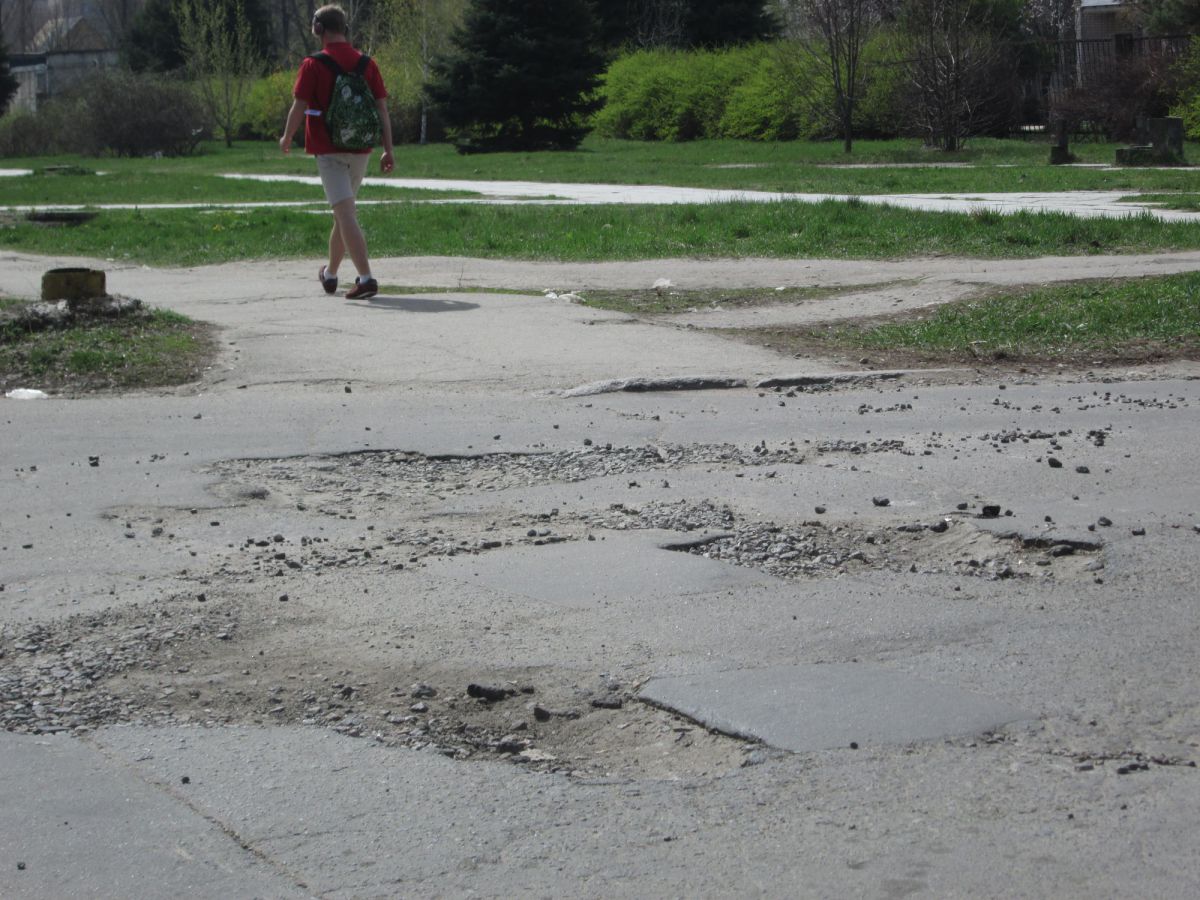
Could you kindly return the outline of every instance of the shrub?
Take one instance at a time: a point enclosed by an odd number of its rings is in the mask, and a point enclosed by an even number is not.
[[[80,132],[84,142],[84,152],[94,156],[109,153],[121,156],[142,156],[160,153],[166,156],[189,155],[194,152],[201,137],[209,128],[202,106],[187,84],[167,76],[133,73],[122,69],[99,73],[80,88],[76,95],[81,106]]]
[[[596,117],[596,128],[602,134],[633,139],[682,141],[722,135],[727,105],[736,89],[756,76],[770,55],[766,44],[748,47],[711,51],[681,51],[653,50],[636,52],[615,61],[606,73],[601,91],[606,105]]]
[[[896,62],[901,59],[902,43],[894,32],[886,30],[870,39],[864,48],[862,62],[867,73],[866,89],[855,110],[855,130],[857,136],[873,138],[891,138],[900,135],[910,123],[906,105],[909,92],[909,85],[905,69]]]
[[[0,120],[0,157],[24,157],[48,154],[84,153],[85,145],[79,126],[81,114],[79,102],[69,99],[57,99],[45,102],[36,113],[25,111],[12,112]]]
[[[1055,102],[1051,117],[1064,119],[1072,131],[1092,131],[1101,133],[1111,140],[1126,141],[1136,138],[1136,120],[1138,116],[1166,116],[1177,92],[1173,85],[1173,75],[1169,58],[1162,56],[1145,56],[1120,59],[1089,73],[1086,85],[1067,92]]]
[[[245,106],[238,132],[244,138],[270,139],[277,138],[282,132],[287,114],[292,102],[292,92],[295,74],[289,71],[280,71],[255,81]]]
[[[797,77],[808,77],[813,83],[821,79],[815,65],[807,64],[803,74],[786,69],[780,54],[772,52],[767,54],[749,77],[730,92],[720,124],[722,136],[753,140],[787,140],[816,136],[821,130],[820,124],[811,114],[811,104],[802,98],[793,85]]]
[[[724,137],[757,140],[783,140],[818,137],[833,132],[822,110],[831,109],[829,80],[820,61],[785,43],[773,42],[716,51],[641,50],[615,60],[605,75],[601,92],[606,104],[595,118],[596,131],[604,136],[645,140],[683,140]],[[903,86],[897,68],[878,64],[857,116],[859,128],[873,134],[894,134],[899,127],[896,94]],[[868,61],[884,61],[893,50],[885,41],[868,50]]]
[[[1200,38],[1193,38],[1189,49],[1178,61],[1173,68],[1172,73],[1175,80],[1182,87],[1170,114],[1183,118],[1185,131],[1189,138],[1200,139]]]
[[[595,115],[594,126],[597,133],[605,136],[641,140],[657,140],[663,137],[663,122],[667,118],[673,97],[679,90],[679,74],[672,64],[681,54],[668,51],[642,51],[617,59],[602,78],[600,93],[605,102],[603,108]]]

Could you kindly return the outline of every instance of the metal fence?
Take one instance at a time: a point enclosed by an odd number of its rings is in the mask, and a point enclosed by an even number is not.
[[[1044,77],[1046,98],[1051,102],[1067,91],[1077,88],[1083,88],[1122,61],[1134,58],[1175,58],[1185,54],[1190,44],[1191,36],[1142,37],[1131,34],[1117,34],[1110,38],[1054,42],[1052,46],[1053,65]]]

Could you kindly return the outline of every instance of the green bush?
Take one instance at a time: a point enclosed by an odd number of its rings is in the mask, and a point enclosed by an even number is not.
[[[760,63],[746,80],[732,89],[721,122],[721,132],[725,137],[754,140],[790,140],[802,137],[813,137],[821,130],[812,113],[812,105],[796,87],[797,80],[812,83],[819,79],[814,66],[806,60],[798,60],[793,56],[782,57],[778,51],[764,54]]]
[[[24,157],[48,154],[64,154],[85,152],[85,142],[79,126],[81,111],[78,102],[71,99],[57,99],[45,102],[35,114],[24,110],[11,112],[0,121],[0,157]]]
[[[1179,94],[1171,110],[1171,114],[1183,118],[1186,135],[1192,139],[1200,140],[1200,38],[1193,38],[1189,50],[1176,64],[1172,72],[1173,77],[1180,86]]]
[[[598,132],[607,136],[633,139],[682,141],[723,136],[727,105],[740,86],[757,77],[767,63],[770,53],[767,44],[708,51],[679,51],[659,50],[639,51],[616,60],[606,73],[601,91],[606,106],[597,114],[595,125]]]
[[[890,138],[898,136],[911,124],[908,113],[910,86],[905,68],[895,62],[901,58],[902,46],[896,34],[886,30],[870,39],[865,47],[862,60],[867,75],[866,90],[856,109],[855,126],[858,138]]]
[[[249,94],[238,131],[243,138],[258,139],[277,139],[282,132],[293,97],[292,93],[295,76],[294,71],[279,71],[256,81]]]
[[[722,137],[756,140],[785,140],[826,136],[836,130],[823,111],[831,109],[829,80],[820,61],[787,44],[775,42],[714,51],[639,51],[617,59],[606,73],[601,91],[606,106],[596,115],[595,126],[600,135],[617,138],[676,141]],[[899,125],[897,94],[903,87],[896,68],[882,65],[892,51],[889,43],[880,39],[867,52],[873,75],[857,116],[861,130],[872,135],[895,135]]]
[[[202,107],[187,84],[165,76],[132,73],[124,70],[99,71],[64,96],[46,102],[36,113],[19,113],[0,120],[0,156],[26,156],[69,153],[92,155],[142,156],[160,153],[167,156],[190,155],[210,128]]]
[[[147,74],[136,74],[123,70],[110,70],[98,73],[79,89],[76,95],[81,108],[80,131],[85,145],[83,152],[93,155],[142,156],[157,154],[168,156],[190,155],[195,151],[200,140],[211,128],[200,102],[188,84],[170,77]]]

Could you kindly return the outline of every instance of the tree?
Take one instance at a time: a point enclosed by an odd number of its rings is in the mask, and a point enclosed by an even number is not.
[[[687,45],[686,22],[689,0],[597,0],[593,5],[599,21],[600,38],[604,46],[614,53],[627,48],[647,49],[657,47],[679,48]]]
[[[718,47],[746,43],[767,37],[773,30],[773,23],[765,8],[765,0],[596,0],[593,4],[599,19],[602,45],[614,51],[624,47],[647,48],[662,48]]]
[[[1200,4],[1193,0],[1134,0],[1133,4],[1152,33],[1160,35],[1200,34]]]
[[[8,108],[10,102],[17,92],[19,85],[17,78],[11,73],[7,50],[3,42],[0,42],[0,116],[4,115]]]
[[[147,0],[140,12],[134,17],[123,47],[123,54],[126,64],[136,72],[166,72],[179,70],[187,64],[182,35],[176,9],[176,0]],[[247,37],[260,59],[269,59],[271,48],[271,18],[267,12],[264,0],[212,0],[206,6],[212,15],[221,17],[223,29],[230,31],[240,30],[240,37]]]
[[[1063,41],[1075,39],[1075,12],[1076,0],[1028,0],[1023,11],[1024,30],[1033,38],[1048,41]]]
[[[223,132],[226,146],[230,148],[254,79],[262,72],[261,56],[254,44],[254,37],[246,18],[242,0],[228,0],[226,5],[204,3],[199,0],[175,0],[175,16],[179,29],[187,70],[197,85],[202,102],[212,119]]]
[[[1007,60],[1005,54],[1012,56],[1017,0],[908,0],[902,12],[901,23],[907,39],[907,70],[914,96],[914,116],[929,145],[948,151],[958,150],[967,136],[984,125],[987,118],[1002,115],[1005,108],[1012,109],[1017,99],[1015,58]]]
[[[689,47],[716,47],[748,43],[766,38],[774,32],[774,25],[763,0],[690,0],[686,22]]]
[[[453,33],[450,52],[436,64],[429,94],[457,138],[460,151],[575,149],[587,131],[586,118],[601,105],[595,93],[604,62],[596,47],[597,26],[589,0],[470,0],[463,24]]]
[[[122,48],[122,55],[127,66],[135,72],[164,72],[178,70],[185,62],[179,30],[173,8],[173,0],[147,0],[146,4],[134,18]]]
[[[0,44],[13,48],[14,52],[23,52],[32,41],[40,23],[40,17],[36,16],[34,0],[4,0],[0,5]]]
[[[129,33],[138,12],[144,4],[144,0],[101,0],[92,5],[99,20],[104,26],[110,39],[116,44],[121,43]]]
[[[379,53],[380,60],[389,63],[389,92],[395,95],[406,87],[416,99],[416,105],[419,111],[418,138],[421,144],[427,143],[429,131],[429,99],[426,89],[431,80],[434,62],[448,50],[454,29],[462,22],[467,0],[384,0],[386,7],[378,10],[379,17],[388,24],[383,36],[384,44]]]
[[[790,46],[817,62],[830,79],[832,108],[829,112],[843,138],[843,148],[846,153],[852,153],[854,113],[866,87],[866,74],[862,53],[880,23],[880,10],[877,0],[778,0],[776,8]]]

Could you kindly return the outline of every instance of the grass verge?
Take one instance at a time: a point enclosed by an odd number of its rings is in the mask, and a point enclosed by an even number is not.
[[[96,390],[142,388],[180,384],[196,380],[216,349],[212,327],[167,310],[151,310],[118,318],[82,319],[63,329],[30,330],[12,320],[0,326],[0,390],[27,387],[72,393]],[[7,301],[8,312],[18,304]]]
[[[700,309],[729,308],[743,308],[802,302],[830,297],[846,293],[881,289],[897,282],[875,284],[822,287],[754,288],[732,290],[727,288],[678,291],[666,290],[588,290],[579,292],[585,297],[586,305],[637,315],[654,315],[687,312]]]
[[[856,324],[834,324],[819,328],[776,329],[739,332],[743,337],[787,353],[866,355],[872,363],[888,365],[995,362],[1053,365],[1090,365],[1108,362],[1200,357],[1200,273],[1111,281],[1081,282],[949,304],[927,313]]]
[[[951,193],[1011,191],[1101,190],[1105,191],[1186,190],[1194,184],[1196,169],[1095,168],[1050,166],[1048,143],[1018,140],[972,139],[966,149],[952,154],[929,150],[914,140],[856,141],[852,155],[842,153],[840,142],[757,142],[721,140],[668,143],[611,140],[589,137],[578,151],[458,155],[450,145],[400,146],[395,153],[398,177],[650,184],[825,193]],[[93,159],[71,156],[3,160],[3,167],[38,169],[51,165],[101,168],[115,175],[150,178],[170,174],[212,176],[225,172],[315,174],[314,162],[298,150],[285,157],[273,142],[239,142],[232,150],[210,141],[199,155],[180,159]],[[1112,164],[1117,144],[1076,142],[1071,149],[1083,162]],[[1189,142],[1187,158],[1200,158],[1200,148]],[[945,163],[960,164],[960,168],[944,168]]]
[[[1122,197],[1120,202],[1141,203],[1148,203],[1168,209],[1193,212],[1200,212],[1200,193],[1191,193],[1181,192],[1166,194],[1146,194]]]
[[[679,206],[569,206],[407,205],[362,208],[360,216],[374,257],[431,255],[532,260],[593,261],[686,257],[858,258],[890,259],[948,255],[987,258],[1009,258],[1200,249],[1200,230],[1191,223],[1163,223],[1147,215],[1117,219],[1082,219],[1054,213],[980,214],[927,213],[828,200],[822,203],[718,204]],[[0,226],[0,247],[48,254],[135,261],[152,265],[189,266],[249,259],[319,257],[328,239],[329,217],[295,210],[256,209],[237,211],[140,210],[103,212],[93,220],[73,228],[52,228],[17,219]]]
[[[41,206],[56,205],[91,206],[113,203],[126,204],[289,202],[303,201],[325,206],[324,196],[319,186],[292,182],[264,182],[246,179],[231,179],[214,175],[175,171],[159,162],[136,170],[119,169],[102,175],[88,170],[63,174],[47,173],[44,167],[29,175],[11,176],[0,179],[3,206]],[[359,195],[362,200],[386,200],[459,199],[479,196],[471,192],[412,189],[368,184],[363,186]]]

